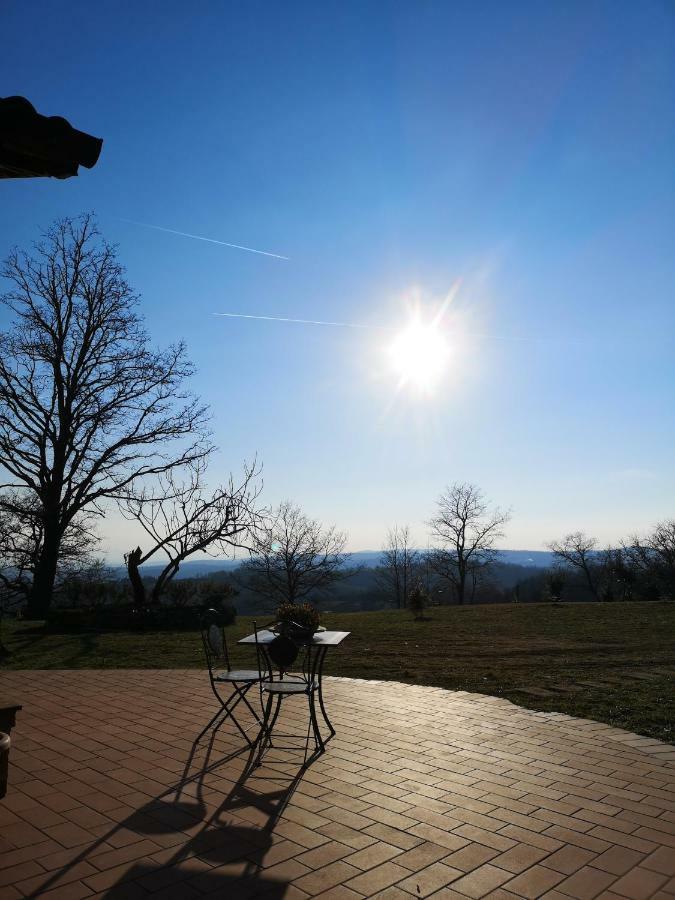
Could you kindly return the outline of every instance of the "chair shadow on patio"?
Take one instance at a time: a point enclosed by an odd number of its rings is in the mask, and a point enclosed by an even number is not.
[[[139,860],[125,869],[115,883],[99,886],[106,898],[135,897],[134,884],[140,894],[159,892],[161,897],[176,896],[225,896],[235,898],[263,896],[273,899],[285,896],[290,880],[265,876],[264,858],[272,846],[275,825],[290,801],[307,768],[301,762],[296,765],[286,758],[280,763],[256,767],[257,748],[243,748],[213,760],[215,741],[221,722],[212,729],[209,737],[200,736],[194,741],[179,781],[154,799],[145,804],[82,850],[78,857],[48,878],[31,896],[37,897],[59,885],[61,876],[73,866],[106,850],[128,831],[166,844],[165,850]],[[244,762],[241,772],[224,799],[216,806],[209,804],[205,780],[239,757]],[[254,821],[250,826],[234,818],[238,810]],[[194,762],[205,745],[204,757],[199,764]]]

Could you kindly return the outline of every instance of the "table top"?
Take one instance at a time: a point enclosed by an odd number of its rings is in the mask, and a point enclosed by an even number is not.
[[[315,646],[324,646],[326,647],[337,646],[351,633],[343,631],[321,631],[314,634],[311,640],[297,641],[297,643]],[[271,631],[266,629],[258,631],[258,642],[262,645],[270,643],[278,636]],[[239,644],[255,644],[255,635],[251,634],[238,641]]]

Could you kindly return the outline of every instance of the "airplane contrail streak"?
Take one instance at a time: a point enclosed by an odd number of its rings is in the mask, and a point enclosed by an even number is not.
[[[119,220],[127,223],[176,235],[212,243],[219,245],[241,250],[278,259],[289,260],[290,258],[286,256],[219,240],[167,228],[148,223],[141,222],[124,218],[120,218]]]
[[[231,313],[213,313],[213,316],[239,319],[256,320],[320,326],[376,330],[381,331],[393,331],[397,328],[392,325],[378,325],[374,324],[339,322],[259,315]],[[536,335],[532,336],[524,335],[506,335],[470,332],[463,332],[463,336],[485,340],[489,340],[511,342],[581,344],[586,343],[579,339],[572,339],[562,336]]]
[[[214,313],[213,316],[222,317],[270,321],[334,327],[359,328],[363,328],[367,329],[374,328],[382,328],[385,326],[380,326],[358,323],[335,322],[329,321],[309,320],[293,318],[231,313]]]

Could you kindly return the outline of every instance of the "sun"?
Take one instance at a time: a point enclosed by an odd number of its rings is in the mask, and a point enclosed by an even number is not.
[[[428,394],[437,386],[446,371],[450,356],[450,345],[436,322],[426,323],[417,315],[404,329],[397,334],[387,350],[392,369],[399,376],[402,386],[408,385]]]

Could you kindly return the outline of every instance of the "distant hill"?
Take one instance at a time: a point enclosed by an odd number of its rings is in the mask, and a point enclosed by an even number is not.
[[[194,578],[222,571],[230,572],[241,565],[243,559],[204,559],[206,560],[187,561],[181,565],[177,578]],[[534,569],[549,568],[553,562],[553,554],[548,551],[508,550],[501,550],[499,554],[499,562]],[[375,568],[379,563],[381,551],[364,550],[351,553],[349,561],[350,567],[356,567]],[[163,565],[159,564],[149,564],[142,567],[143,574],[154,578],[162,571]],[[113,572],[120,578],[125,577],[126,573],[124,566],[113,566]]]

